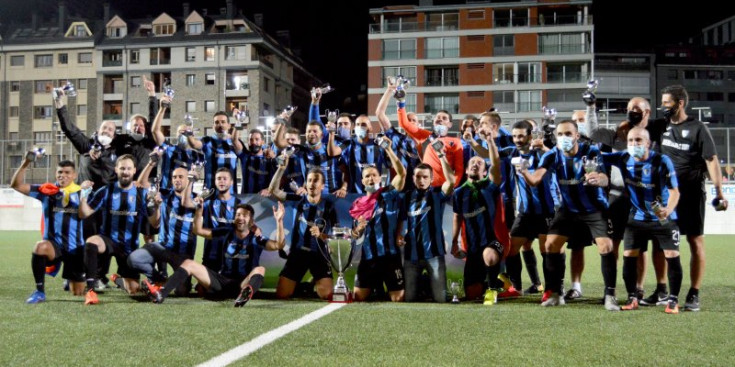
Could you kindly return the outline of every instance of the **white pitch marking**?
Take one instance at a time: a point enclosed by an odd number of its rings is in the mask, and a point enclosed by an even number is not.
[[[346,303],[332,303],[311,313],[280,327],[263,334],[251,340],[197,366],[198,367],[215,367],[226,366],[251,354],[266,345],[310,323],[319,319],[344,306]]]

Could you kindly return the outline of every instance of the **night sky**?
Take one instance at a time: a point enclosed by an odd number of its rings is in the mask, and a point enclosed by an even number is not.
[[[368,9],[397,4],[418,4],[418,0],[408,1],[384,0],[300,1],[294,6],[285,6],[293,1],[272,0],[268,1],[235,1],[235,5],[251,20],[254,13],[262,13],[264,17],[264,28],[275,37],[276,30],[291,30],[291,47],[299,53],[308,70],[337,89],[334,93],[324,96],[323,104],[355,113],[365,113],[366,101],[356,97],[365,92],[367,75],[367,33],[370,20]],[[689,37],[696,35],[701,28],[725,18],[730,11],[722,12],[722,6],[701,6],[715,1],[698,1],[699,6],[674,5],[674,2],[658,2],[598,0],[594,4],[592,11],[595,25],[595,51],[618,50],[645,51],[657,44],[686,42]],[[4,30],[13,20],[30,21],[30,9],[40,9],[43,17],[49,19],[56,16],[58,0],[0,0],[0,21]],[[129,18],[154,17],[164,11],[173,16],[181,16],[182,10],[181,1],[161,0],[111,0],[112,8],[124,11]],[[102,18],[102,0],[67,0],[69,13]],[[218,13],[220,7],[225,7],[225,0],[189,0],[192,9],[208,8],[209,13]],[[656,11],[646,11],[643,5],[657,7]],[[450,1],[435,1],[434,4],[457,3]]]

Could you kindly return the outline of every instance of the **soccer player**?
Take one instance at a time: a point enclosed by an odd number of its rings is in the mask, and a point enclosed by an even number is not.
[[[704,189],[705,173],[709,175],[715,190],[715,196],[727,210],[728,201],[723,197],[722,184],[722,174],[713,139],[707,127],[701,122],[687,115],[685,110],[689,101],[688,94],[685,88],[679,85],[666,87],[662,91],[662,110],[668,124],[661,137],[661,153],[670,157],[675,167],[682,199],[678,203],[678,223],[681,234],[686,235],[691,251],[690,275],[691,283],[683,309],[690,311],[699,311],[700,307],[699,290],[701,286],[705,265],[704,242],[704,223],[706,194]]]
[[[82,222],[78,214],[78,208],[80,200],[80,190],[92,187],[92,181],[86,181],[80,186],[75,183],[77,176],[74,163],[67,160],[59,162],[55,174],[56,180],[55,184],[33,185],[24,183],[25,173],[32,162],[31,155],[36,153],[29,152],[13,176],[10,184],[13,189],[22,194],[41,201],[44,220],[44,228],[43,239],[35,244],[32,254],[31,267],[36,285],[36,289],[26,301],[27,304],[37,304],[46,300],[45,291],[45,275],[48,267],[54,267],[57,272],[63,261],[64,266],[62,277],[70,282],[70,289],[73,294],[79,296],[83,294],[84,286],[83,237]]]
[[[107,254],[115,257],[118,264],[118,274],[123,277],[125,290],[130,294],[135,294],[139,288],[138,273],[128,266],[127,257],[134,250],[138,248],[138,241],[143,221],[147,220],[154,228],[161,217],[157,207],[150,216],[147,211],[146,199],[148,190],[136,187],[132,181],[136,171],[132,155],[124,155],[117,158],[116,167],[117,181],[101,188],[89,197],[82,197],[79,207],[79,216],[83,219],[89,217],[101,208],[103,212],[103,220],[99,234],[86,239],[84,262],[85,263],[87,288],[84,303],[88,305],[100,303],[93,289],[97,275],[98,254]]]
[[[289,159],[286,155],[282,154],[282,163],[278,167],[269,187],[270,194],[280,201],[294,201],[294,222],[291,227],[292,233],[290,248],[285,265],[279,276],[276,292],[276,297],[280,299],[286,299],[292,296],[297,285],[304,276],[308,269],[315,282],[318,296],[322,299],[328,299],[332,292],[333,283],[331,267],[324,255],[327,250],[325,246],[326,236],[333,226],[338,224],[335,206],[336,196],[323,193],[325,178],[323,171],[315,168],[310,170],[306,179],[306,195],[300,195],[287,193],[278,187]]]
[[[230,136],[231,125],[227,114],[222,111],[217,111],[213,117],[213,124],[214,136],[206,136],[201,138],[201,140],[194,137],[191,131],[187,132],[188,140],[189,144],[193,149],[202,151],[205,159],[205,164],[204,187],[211,188],[215,186],[215,174],[219,168],[224,167],[228,169],[234,175],[236,171],[238,154],[241,153],[244,145],[239,139],[239,132],[236,128]],[[232,193],[234,194],[234,188],[231,188]],[[235,181],[235,177],[233,177],[233,182]]]
[[[547,290],[551,290],[551,295],[541,306],[556,306],[564,304],[564,298],[560,295],[565,265],[563,247],[572,233],[579,230],[580,223],[588,227],[597,245],[601,258],[601,269],[605,286],[604,308],[611,311],[619,311],[615,294],[615,288],[617,272],[616,263],[611,240],[607,233],[607,222],[604,213],[607,208],[607,201],[602,187],[608,185],[608,178],[604,171],[604,166],[599,166],[596,171],[585,173],[583,156],[587,160],[597,159],[600,154],[598,148],[580,142],[576,123],[566,119],[556,126],[557,147],[544,154],[539,166],[532,175],[527,169],[520,169],[521,176],[532,186],[537,186],[543,182],[543,177],[548,173],[555,173],[562,196],[562,206],[555,216],[550,226],[545,245],[547,253],[546,278]]]
[[[668,275],[671,291],[665,312],[675,314],[679,312],[678,296],[682,280],[682,268],[679,255],[679,231],[676,223],[677,215],[675,209],[679,199],[678,185],[674,167],[669,157],[661,155],[649,150],[650,142],[649,134],[645,128],[635,127],[628,132],[628,151],[604,154],[604,162],[620,168],[635,213],[629,218],[624,241],[623,277],[628,294],[628,300],[621,310],[634,310],[638,308],[639,301],[638,278],[638,256],[641,251],[646,251],[648,240],[657,239],[659,246],[664,252],[668,265]]]
[[[479,297],[486,291],[487,285],[486,279],[497,279],[500,269],[500,263],[509,250],[509,238],[502,213],[503,205],[499,187],[501,180],[499,160],[497,149],[492,137],[487,140],[491,162],[490,170],[482,157],[470,157],[466,171],[467,181],[454,191],[453,202],[453,228],[451,253],[456,257],[461,257],[458,241],[461,228],[463,232],[463,250],[466,254],[466,261],[464,269],[464,284],[467,300],[473,300]],[[489,290],[485,298],[486,304],[490,305],[494,303],[497,294],[495,290]]]
[[[334,132],[330,133],[329,146],[329,151],[331,156],[341,156],[348,168],[348,175],[347,192],[361,194],[365,193],[361,177],[363,167],[375,167],[381,175],[388,167],[383,151],[374,141],[370,136],[373,129],[368,116],[364,115],[359,115],[356,120],[354,130],[355,136],[339,145],[334,142]]]
[[[224,167],[220,167],[215,174],[215,183],[216,195],[204,201],[203,205],[204,209],[204,226],[207,228],[216,229],[220,227],[230,227],[233,225],[235,216],[235,209],[240,203],[240,199],[233,195],[231,189],[234,183],[233,172],[228,168]],[[204,250],[202,256],[202,264],[215,271],[219,271],[221,264],[221,247],[213,246],[210,240],[205,239],[204,244]],[[185,206],[191,206],[186,201],[188,197],[184,196]]]
[[[176,144],[170,144],[165,137],[162,131],[161,124],[167,108],[165,103],[170,101],[170,97],[164,95],[161,99],[161,104],[152,126],[152,132],[153,138],[162,151],[160,166],[160,188],[172,189],[171,176],[176,168],[183,167],[190,169],[195,161],[199,160],[203,160],[199,153],[191,149],[186,135],[188,126],[184,124],[179,125],[177,129],[177,137]]]
[[[240,160],[242,178],[241,193],[246,194],[254,193],[265,194],[269,183],[275,169],[275,164],[274,160],[265,156],[263,147],[264,143],[263,133],[257,129],[253,129],[249,131],[248,146],[238,156]]]
[[[410,302],[417,301],[418,291],[418,280],[423,270],[427,270],[430,280],[432,297],[435,302],[446,302],[446,288],[445,241],[442,225],[442,219],[445,205],[450,200],[455,182],[455,176],[444,149],[437,154],[442,167],[444,180],[441,187],[432,187],[431,184],[436,181],[433,175],[433,170],[430,165],[423,163],[415,168],[413,177],[415,189],[401,193],[401,204],[399,230],[406,224],[404,257],[405,301]],[[461,161],[461,152],[458,153]]]
[[[415,140],[406,135],[399,132],[393,127],[386,113],[387,108],[392,96],[395,92],[395,85],[390,83],[391,79],[388,77],[388,85],[384,94],[381,98],[376,109],[376,115],[380,124],[385,133],[385,135],[391,139],[393,150],[399,158],[401,164],[406,168],[405,177],[413,177],[413,169],[421,162]],[[414,188],[412,178],[405,182],[404,186],[408,191]],[[411,114],[415,120],[415,114]]]
[[[536,265],[536,257],[531,246],[534,239],[538,239],[542,257],[545,264],[546,252],[544,246],[549,226],[560,203],[556,181],[553,174],[544,176],[542,185],[530,186],[524,179],[515,179],[516,188],[514,188],[516,208],[518,212],[510,232],[511,238],[511,247],[506,260],[508,275],[516,290],[522,290],[520,249],[523,249],[522,253],[532,284],[525,293],[532,294],[539,293],[543,288]],[[515,146],[501,149],[499,153],[501,158],[511,170],[512,175],[518,175],[517,168],[511,163],[513,159],[527,162],[527,168],[532,174],[539,167],[544,151],[540,149],[531,149],[532,131],[532,126],[528,121],[524,120],[514,123],[511,132]]]
[[[366,300],[372,289],[381,288],[385,282],[390,298],[394,302],[404,301],[404,284],[402,264],[400,250],[396,244],[397,218],[400,205],[399,194],[403,189],[407,170],[400,163],[399,159],[389,144],[386,149],[386,153],[397,173],[388,187],[382,187],[381,176],[377,168],[368,166],[362,169],[362,182],[366,192],[364,196],[354,201],[349,214],[359,223],[353,230],[353,236],[362,247],[362,255],[355,278],[354,295],[356,301]],[[391,139],[386,136],[382,138],[386,143],[390,143]]]
[[[190,259],[185,259],[181,256],[164,253],[169,263],[177,269],[168,280],[164,286],[159,289],[153,285],[151,292],[154,302],[160,304],[167,298],[171,291],[180,287],[189,276],[193,276],[207,293],[206,297],[219,298],[235,298],[234,307],[243,307],[259,289],[263,283],[266,270],[259,262],[263,250],[274,251],[281,249],[285,244],[285,235],[283,223],[284,211],[283,204],[279,202],[277,208],[273,206],[273,216],[277,223],[276,240],[271,240],[261,234],[260,229],[255,226],[254,219],[254,209],[248,204],[239,204],[236,209],[235,222],[233,228],[225,228],[213,229],[203,227],[201,200],[198,200],[195,218],[194,232],[198,235],[216,242],[216,246],[223,247],[221,259],[222,263],[221,270],[215,271]]]

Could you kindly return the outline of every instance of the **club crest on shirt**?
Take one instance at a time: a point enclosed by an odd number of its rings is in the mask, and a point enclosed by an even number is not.
[[[686,138],[689,134],[689,130],[682,130],[682,137]]]
[[[649,176],[651,172],[651,168],[649,167],[643,167],[643,171],[644,175]]]

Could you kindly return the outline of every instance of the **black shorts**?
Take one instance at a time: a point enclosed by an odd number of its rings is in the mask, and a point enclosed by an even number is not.
[[[604,214],[600,212],[586,213],[573,213],[562,209],[556,213],[549,229],[549,233],[566,237],[571,237],[580,234],[582,227],[588,228],[593,240],[600,237],[609,238],[608,231],[608,221]]]
[[[504,201],[504,214],[506,227],[510,230],[514,223],[515,219],[515,205],[513,200],[507,200],[509,201]]]
[[[151,226],[150,222],[146,220],[142,224],[140,233],[145,236],[154,236],[158,234],[159,230],[159,229],[152,226]]]
[[[286,262],[280,274],[279,275],[296,282],[300,282],[308,270],[311,274],[314,280],[318,280],[324,278],[332,278],[332,270],[331,266],[321,252],[300,248],[298,249],[291,249]]]
[[[103,235],[98,236],[103,239],[105,246],[105,254],[109,256],[115,256],[118,266],[117,274],[125,278],[137,280],[139,279],[139,272],[129,266],[127,261],[129,254],[125,252],[124,244],[119,244],[108,237]]]
[[[63,262],[62,278],[74,282],[85,282],[84,251],[83,247],[79,247],[71,252],[66,251],[61,247],[52,241],[50,241],[54,247],[55,253],[55,258],[51,263],[47,263],[47,266],[53,266],[60,267]]]
[[[202,264],[208,268],[217,271],[221,270],[222,262],[222,246],[218,246],[217,248],[213,248],[212,244],[212,240],[205,239],[204,244],[204,249],[202,257]]]
[[[676,209],[677,219],[677,224],[682,235],[693,236],[698,236],[703,235],[705,211],[706,192],[703,184],[680,184],[679,189],[681,195]]]
[[[467,255],[464,270],[464,287],[479,283],[485,284],[488,273],[487,269],[488,269],[484,261],[483,256],[484,249],[488,247],[499,253],[502,258],[504,251],[503,246],[497,241],[493,241],[492,243],[481,247],[477,252],[469,252]]]
[[[362,288],[373,289],[382,287],[385,282],[388,292],[404,290],[404,282],[402,260],[400,254],[380,257],[369,260],[361,260],[358,266],[354,284],[356,288]]]
[[[645,222],[630,219],[625,232],[624,245],[624,250],[632,250],[637,249],[643,252],[647,251],[649,241],[657,241],[657,245],[664,250],[679,250],[680,242],[680,233],[677,224],[673,221],[668,221],[665,225],[658,221]]]
[[[218,299],[236,298],[241,291],[241,286],[242,280],[232,279],[208,268],[207,270],[210,280],[210,285],[206,295],[207,298],[220,298]]]
[[[629,197],[623,196],[611,198],[607,215],[610,229],[609,234],[613,240],[622,240],[625,234],[631,209],[631,202]]]
[[[538,238],[539,235],[546,235],[553,218],[551,215],[547,216],[534,214],[520,214],[516,217],[510,232],[511,237],[519,237],[531,240]]]

